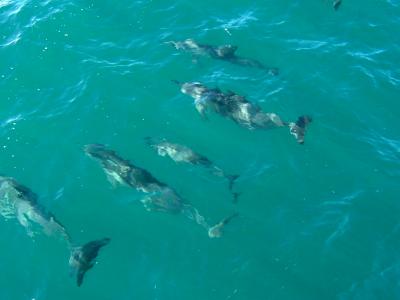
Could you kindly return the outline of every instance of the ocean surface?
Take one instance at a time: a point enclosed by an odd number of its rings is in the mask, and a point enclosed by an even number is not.
[[[330,0],[258,1],[128,1],[0,0],[0,174],[14,178],[38,194],[38,201],[66,227],[76,245],[104,237],[112,238],[110,244],[100,251],[96,264],[87,274],[81,288],[69,274],[69,250],[64,240],[38,233],[33,239],[17,221],[0,218],[0,300],[152,299],[157,300],[235,300],[400,299],[400,125],[400,0],[344,1],[336,12]],[[236,211],[240,214],[224,228],[224,236],[211,240],[204,229],[182,215],[146,211],[140,201],[143,194],[131,188],[111,184],[98,164],[83,153],[83,146],[89,143],[102,143],[172,187],[199,210],[211,225]],[[231,90],[290,122],[307,113],[314,119],[307,129],[304,145],[299,145],[286,128],[267,130],[249,130],[213,112],[204,121],[194,108],[193,99],[183,94],[171,80],[197,81],[224,91]],[[144,142],[145,137],[163,138],[188,146],[205,155],[228,173],[240,175],[233,189],[241,194],[236,204],[232,202],[226,181],[200,168],[161,157]],[[164,42],[189,38],[210,45],[238,45],[237,54],[280,69],[279,76],[272,76],[263,71],[205,57],[194,59],[190,53],[175,50]]]

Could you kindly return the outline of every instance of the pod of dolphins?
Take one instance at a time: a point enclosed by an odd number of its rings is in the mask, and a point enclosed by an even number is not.
[[[150,172],[121,157],[114,151],[101,144],[89,144],[84,147],[84,152],[100,164],[112,184],[122,184],[145,194],[141,202],[146,210],[182,214],[206,230],[210,238],[220,238],[223,233],[223,227],[239,214],[234,213],[211,226],[195,207],[184,199],[171,187],[155,178]],[[28,235],[32,238],[37,232],[32,229],[33,225],[46,235],[57,235],[63,238],[66,242],[70,251],[69,266],[78,286],[82,285],[85,274],[94,266],[100,249],[109,244],[111,238],[104,238],[92,241],[80,246],[75,245],[66,229],[53,215],[40,205],[37,195],[29,189],[10,177],[0,176],[0,213],[6,220],[15,219],[25,228]],[[294,122],[283,121],[277,114],[270,112],[263,112],[259,106],[249,101],[244,97],[231,91],[222,91],[218,88],[210,88],[198,82],[181,82],[173,80],[179,87],[182,93],[193,98],[196,109],[203,118],[207,118],[206,112],[212,111],[233,121],[239,125],[248,129],[269,129],[281,127],[287,127],[298,143],[303,145],[307,126],[313,121],[310,116],[302,115]],[[233,202],[237,201],[239,193],[233,191],[233,185],[239,175],[228,174],[204,155],[198,153],[187,146],[146,136],[145,141],[147,145],[156,151],[158,155],[169,158],[178,163],[186,163],[197,166],[201,166],[207,170],[213,175],[224,178],[228,181],[228,186],[233,198]],[[261,69],[274,76],[278,75],[279,71],[276,67],[268,67],[256,60],[242,57],[236,55],[237,46],[229,45],[216,46],[196,43],[192,38],[182,41],[172,41],[166,42],[178,50],[183,50],[190,53],[195,57],[204,56],[238,65]],[[341,4],[342,0],[333,0],[333,7],[336,11]]]

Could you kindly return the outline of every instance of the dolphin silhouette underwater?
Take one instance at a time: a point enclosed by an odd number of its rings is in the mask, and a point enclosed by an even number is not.
[[[232,175],[228,174],[209,159],[205,156],[201,154],[196,152],[190,148],[184,145],[179,144],[170,142],[164,139],[160,140],[155,139],[150,137],[146,137],[145,140],[148,145],[152,148],[156,150],[158,155],[163,156],[168,156],[173,160],[178,163],[187,163],[193,165],[201,166],[207,169],[212,174],[216,176],[225,178],[228,182],[228,187],[233,196],[233,202],[236,202],[239,195],[239,193],[233,192],[233,186],[235,182],[239,177],[239,175]]]
[[[147,194],[141,201],[147,211],[154,211],[167,212],[173,214],[182,214],[191,219],[201,226],[206,229],[210,238],[219,237],[214,235],[214,227],[216,226],[220,227],[221,222],[214,226],[209,225],[204,218],[193,205],[188,203],[172,188],[156,179],[151,173],[144,169],[133,164],[129,161],[124,159],[117,155],[115,151],[107,149],[103,144],[89,144],[84,147],[84,150],[87,155],[99,161],[109,180],[113,183],[122,184]]]
[[[173,45],[175,49],[179,50],[183,50],[192,53],[193,56],[205,56],[210,57],[214,59],[226,61],[234,64],[247,67],[251,67],[261,69],[266,71],[272,75],[278,75],[279,73],[278,68],[272,67],[267,67],[260,62],[254,59],[246,58],[238,56],[235,53],[238,48],[237,46],[229,45],[216,46],[198,43],[192,39],[187,39],[183,41],[169,41],[164,43]]]

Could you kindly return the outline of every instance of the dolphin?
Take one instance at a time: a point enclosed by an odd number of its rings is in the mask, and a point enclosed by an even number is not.
[[[225,173],[222,169],[217,166],[209,159],[205,156],[201,154],[197,153],[188,147],[184,145],[169,142],[165,140],[157,141],[149,137],[145,138],[147,144],[151,147],[157,151],[158,155],[163,156],[168,156],[174,161],[179,163],[184,162],[193,165],[197,165],[202,166],[208,169],[212,174],[217,176],[226,178],[228,181],[229,190],[232,192],[235,181],[240,175],[229,175]],[[238,193],[234,193],[234,197],[235,195]]]
[[[110,242],[110,238],[103,238],[103,239],[92,241],[87,243],[82,246],[72,248],[70,257],[69,262],[70,269],[72,274],[76,275],[77,283],[78,287],[82,285],[85,274],[89,270],[94,266],[96,257],[97,257],[100,249],[105,246]]]
[[[221,115],[229,118],[238,124],[248,129],[268,129],[282,127],[289,127],[291,135],[294,135],[299,144],[303,144],[307,125],[312,122],[312,118],[308,116],[300,116],[297,122],[285,122],[276,114],[263,112],[261,108],[257,105],[248,101],[246,98],[231,91],[223,92],[217,88],[209,88],[198,82],[190,82],[182,83],[174,80],[173,82],[179,85],[182,93],[191,96],[194,100],[195,107],[202,117],[206,119],[206,111],[209,109]]]
[[[17,219],[20,224],[26,229],[27,233],[30,237],[34,237],[35,233],[32,227],[37,226],[47,235],[58,234],[64,238],[70,244],[70,237],[65,228],[55,217],[52,213],[46,211],[37,201],[37,195],[28,188],[22,185],[12,178],[0,176],[0,214],[6,219]]]
[[[196,222],[208,231],[212,226],[209,225],[195,207],[188,203],[172,188],[156,179],[150,172],[133,164],[129,161],[122,158],[114,151],[107,149],[104,145],[98,144],[89,144],[84,147],[85,153],[90,157],[98,160],[110,180],[130,187],[146,194],[146,195],[141,201],[147,211],[154,211],[167,212],[173,214],[182,214]]]
[[[253,59],[245,58],[238,56],[235,53],[238,48],[237,46],[229,45],[216,46],[198,43],[192,39],[187,39],[183,41],[169,41],[165,44],[170,44],[174,46],[178,50],[183,50],[191,53],[196,56],[207,56],[215,59],[227,61],[231,63],[236,64],[241,66],[252,67],[261,69],[266,70],[269,74],[274,75],[278,75],[279,71],[278,68],[273,68],[264,66],[261,62]]]

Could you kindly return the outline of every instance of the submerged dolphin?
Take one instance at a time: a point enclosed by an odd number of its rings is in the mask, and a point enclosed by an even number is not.
[[[20,184],[14,178],[0,176],[0,214],[6,219],[17,219],[20,224],[25,227],[29,236],[33,237],[35,233],[33,226],[39,226],[42,231],[48,235],[55,234],[60,234],[70,244],[70,238],[64,226],[56,219],[54,215],[44,209],[37,201],[37,195],[28,188]]]
[[[205,156],[201,154],[197,153],[188,147],[184,145],[169,142],[165,140],[157,141],[149,137],[145,139],[149,146],[155,149],[160,156],[169,156],[173,160],[178,163],[183,162],[188,163],[194,165],[199,165],[204,167],[208,169],[212,174],[217,176],[226,178],[229,183],[229,189],[232,193],[234,182],[240,175],[227,175],[222,169],[217,166],[210,160]],[[233,193],[234,200],[237,200],[238,193]]]
[[[267,129],[279,127],[289,127],[291,135],[294,135],[299,144],[303,144],[307,125],[313,120],[308,116],[300,116],[297,122],[285,122],[275,113],[264,113],[259,106],[250,102],[244,97],[229,91],[224,93],[219,88],[209,88],[198,82],[192,82],[182,83],[175,81],[180,87],[181,92],[190,96],[194,99],[195,107],[200,114],[205,118],[207,109],[210,109],[219,114],[229,118],[238,124],[249,129],[256,129],[258,128]]]
[[[104,238],[104,239],[92,241],[87,243],[82,246],[78,247],[74,247],[71,252],[71,255],[69,260],[69,264],[71,271],[71,273],[76,275],[77,283],[78,286],[81,286],[86,272],[94,266],[96,257],[97,257],[100,249],[105,246],[110,242],[110,238]]]
[[[21,225],[25,227],[29,236],[33,237],[35,233],[32,226],[38,226],[47,234],[60,234],[67,242],[68,246],[71,251],[70,266],[77,271],[78,281],[78,287],[82,284],[83,277],[86,271],[93,266],[92,262],[97,255],[97,249],[103,246],[101,241],[90,242],[80,247],[73,247],[71,239],[65,228],[61,223],[57,221],[53,214],[45,210],[37,201],[37,195],[28,188],[20,184],[14,178],[0,176],[0,214],[7,219],[17,219]]]
[[[262,63],[256,60],[237,56],[235,53],[238,47],[237,46],[229,45],[216,46],[198,43],[192,39],[187,39],[183,41],[169,41],[165,43],[171,44],[178,50],[184,50],[190,52],[194,55],[199,56],[207,56],[215,59],[227,61],[231,63],[243,66],[253,67],[265,70],[272,75],[278,75],[279,72],[277,68],[272,68],[264,66]]]
[[[157,211],[168,212],[174,214],[183,214],[187,217],[194,220],[198,224],[205,228],[210,234],[215,226],[208,225],[204,218],[195,207],[188,203],[169,186],[159,181],[150,173],[144,169],[134,165],[130,162],[118,156],[114,151],[107,149],[104,145],[98,144],[90,144],[85,146],[84,150],[87,155],[99,161],[102,167],[110,180],[126,185],[144,193],[148,194],[145,198],[141,200],[145,208],[149,211]]]

